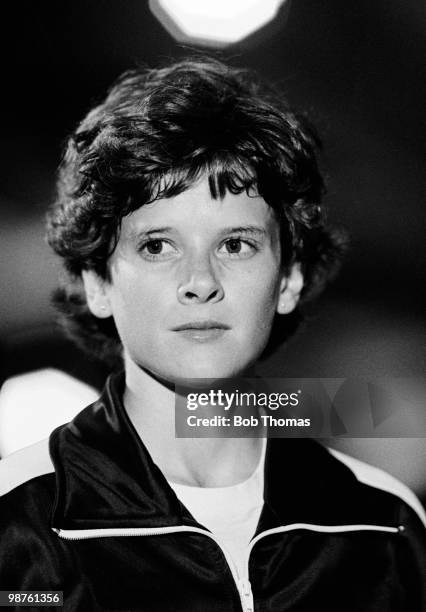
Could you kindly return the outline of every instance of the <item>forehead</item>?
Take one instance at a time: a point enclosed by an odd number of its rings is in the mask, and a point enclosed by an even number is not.
[[[278,225],[274,212],[261,196],[254,193],[249,195],[244,191],[239,194],[233,194],[228,191],[223,199],[214,199],[210,191],[207,178],[202,178],[187,190],[173,197],[161,199],[145,205],[123,218],[122,223],[122,233],[127,234],[139,231],[147,227],[164,226],[170,226],[179,231],[187,230],[192,231],[203,228],[207,230],[221,229],[225,227],[249,225],[257,225],[270,232],[275,231]]]

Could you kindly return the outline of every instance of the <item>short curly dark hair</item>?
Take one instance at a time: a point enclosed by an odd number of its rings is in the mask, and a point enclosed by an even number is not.
[[[89,112],[69,139],[59,172],[57,197],[48,214],[48,242],[64,261],[68,277],[54,297],[69,334],[90,352],[113,364],[121,352],[121,345],[113,320],[95,318],[87,307],[81,277],[81,271],[91,269],[109,281],[108,261],[117,243],[122,218],[147,203],[179,194],[190,187],[203,175],[207,175],[212,198],[223,198],[227,191],[236,194],[255,189],[274,210],[281,227],[283,267],[287,267],[296,261],[301,265],[305,281],[301,303],[319,293],[336,268],[343,249],[344,241],[342,232],[327,227],[321,204],[324,186],[317,162],[319,140],[305,119],[291,111],[283,97],[246,71],[232,67],[211,58],[192,58],[158,69],[137,69],[126,72],[113,85],[104,101]],[[289,317],[288,331],[292,331],[300,317]]]

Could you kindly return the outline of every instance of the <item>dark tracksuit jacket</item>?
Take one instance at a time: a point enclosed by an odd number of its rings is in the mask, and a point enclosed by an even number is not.
[[[369,612],[424,612],[426,608],[426,532],[419,502],[405,486],[383,472],[340,453],[330,452],[315,441],[299,439],[269,439],[265,462],[264,506],[255,535],[247,550],[247,562],[244,575],[239,575],[231,559],[214,535],[194,519],[175,494],[141,442],[122,405],[123,377],[110,378],[100,399],[80,413],[72,422],[56,429],[50,437],[48,454],[46,441],[24,449],[0,462],[0,590],[63,590],[64,610],[89,612],[98,610],[194,612],[228,612],[254,610],[258,612],[346,611]]]

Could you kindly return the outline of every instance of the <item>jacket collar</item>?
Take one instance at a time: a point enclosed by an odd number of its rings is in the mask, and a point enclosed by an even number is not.
[[[123,405],[124,374],[109,377],[100,399],[82,411],[72,422],[56,429],[50,437],[50,450],[56,473],[57,492],[52,524],[53,528],[74,529],[149,527],[200,526],[178,499],[162,473],[153,461],[133,426]],[[257,532],[281,525],[299,522],[328,525],[365,522],[365,518],[356,506],[356,480],[351,471],[329,454],[327,450],[311,439],[270,439],[267,446],[265,468],[264,508]]]

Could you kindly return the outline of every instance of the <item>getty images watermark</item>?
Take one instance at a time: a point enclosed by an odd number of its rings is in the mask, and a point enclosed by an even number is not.
[[[251,379],[213,380],[200,379],[189,381],[176,387],[175,416],[176,437],[186,438],[209,437],[331,437],[426,437],[426,412],[424,408],[426,395],[426,379],[383,378],[372,381],[364,379],[309,379],[305,378],[267,379]]]

